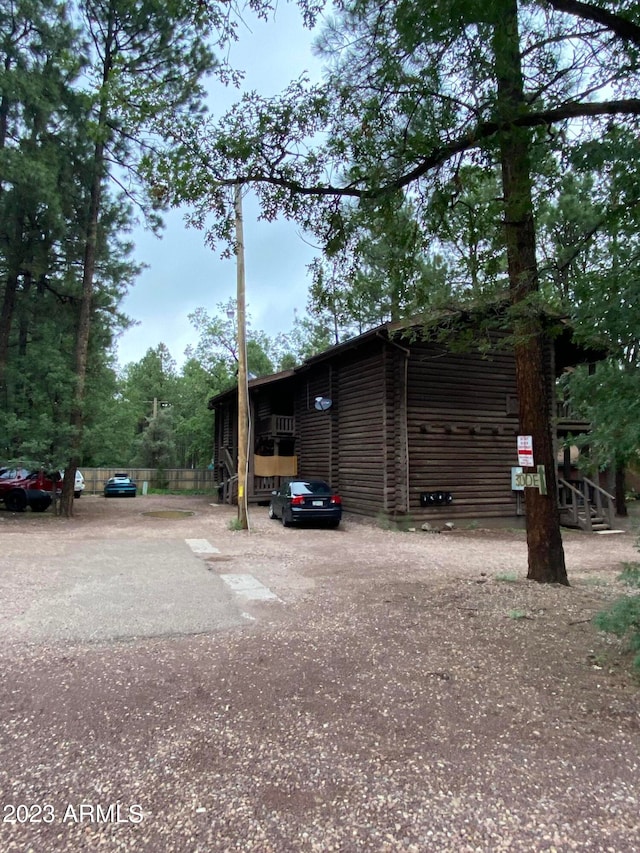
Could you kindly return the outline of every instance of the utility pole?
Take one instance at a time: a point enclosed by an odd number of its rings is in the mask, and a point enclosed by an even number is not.
[[[245,283],[244,242],[242,208],[242,188],[239,183],[235,188],[234,208],[235,214],[237,277],[237,322],[238,368],[238,460],[237,464],[238,486],[238,520],[242,529],[248,529],[246,482],[248,461],[248,392],[246,340]]]
[[[167,408],[171,406],[170,402],[165,400],[160,400],[156,397],[154,397],[153,400],[146,400],[143,402],[153,405],[153,418],[155,419],[158,414],[158,407]]]

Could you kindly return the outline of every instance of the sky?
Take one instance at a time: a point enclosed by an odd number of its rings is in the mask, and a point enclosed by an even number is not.
[[[165,228],[160,239],[142,227],[133,232],[134,260],[146,266],[121,304],[122,311],[138,323],[117,340],[118,363],[122,366],[141,359],[149,349],[165,343],[179,367],[184,363],[184,348],[197,342],[197,335],[187,316],[201,306],[214,315],[217,304],[236,296],[236,258],[224,260],[205,244],[204,233],[185,226],[184,211],[174,210],[164,216]],[[295,309],[304,314],[309,280],[307,267],[318,253],[296,224],[283,220],[267,223],[258,220],[259,205],[250,191],[243,203],[247,310],[254,330],[264,331],[270,336],[292,330]],[[303,27],[300,12],[294,3],[279,3],[272,21],[266,22],[254,21],[239,28],[239,40],[230,51],[231,65],[246,71],[242,89],[255,90],[266,96],[276,95],[305,71],[317,78],[320,74],[320,62],[312,53],[311,46],[315,36]],[[216,117],[240,99],[241,91],[212,81],[209,94],[210,109]]]

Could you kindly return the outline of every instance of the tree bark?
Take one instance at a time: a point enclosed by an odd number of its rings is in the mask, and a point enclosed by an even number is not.
[[[72,430],[70,445],[70,457],[65,473],[59,512],[68,518],[73,515],[75,476],[81,454],[84,420],[84,405],[95,272],[98,228],[105,162],[105,148],[104,139],[107,132],[108,107],[107,98],[107,88],[112,69],[112,52],[115,22],[113,5],[110,5],[105,38],[99,113],[97,130],[98,138],[94,149],[92,182],[90,190],[90,200],[85,240],[82,289],[76,344],[75,364],[76,382],[70,418]]]
[[[515,341],[516,371],[521,434],[532,436],[535,463],[544,466],[547,488],[547,495],[528,487],[525,498],[528,556],[528,578],[539,582],[568,584],[561,534],[557,494],[556,466],[551,427],[552,381],[550,360],[547,356],[549,343],[540,314],[531,300],[538,290],[538,276],[530,167],[530,138],[527,130],[513,126],[499,135],[509,282]],[[503,121],[522,114],[526,110],[520,53],[516,0],[505,0],[494,23],[494,50],[498,98],[498,118]]]
[[[616,515],[620,517],[628,517],[628,511],[626,499],[626,473],[624,464],[618,463],[617,462],[615,470],[615,489]]]
[[[4,407],[8,407],[8,391],[6,380],[9,346],[9,342],[16,302],[16,297],[18,286],[18,275],[11,271],[6,277],[0,317],[0,398]]]

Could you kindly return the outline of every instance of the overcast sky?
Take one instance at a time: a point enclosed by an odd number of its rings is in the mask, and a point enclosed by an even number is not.
[[[118,360],[121,366],[141,359],[149,349],[164,342],[179,366],[183,363],[185,347],[196,342],[196,334],[187,316],[200,306],[213,315],[217,304],[236,296],[236,259],[225,260],[205,245],[204,234],[186,226],[181,211],[173,211],[165,217],[166,226],[161,240],[141,228],[134,233],[135,261],[148,265],[122,304],[122,310],[139,323],[117,340]],[[257,221],[258,205],[250,192],[244,202],[244,222],[247,305],[254,329],[264,331],[271,336],[292,329],[295,307],[303,312],[307,301],[308,279],[307,267],[317,253],[307,244],[297,225],[283,221],[269,223]],[[303,28],[297,5],[279,4],[274,20],[267,23],[253,21],[249,28],[241,26],[239,42],[233,46],[230,56],[232,65],[245,71],[244,88],[267,96],[279,94],[290,81],[306,71],[316,78],[320,73],[320,63],[310,50],[314,35]],[[241,97],[237,90],[212,82],[210,94],[211,111],[219,116]]]

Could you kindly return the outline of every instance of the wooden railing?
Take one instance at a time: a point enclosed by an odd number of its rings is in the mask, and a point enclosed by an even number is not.
[[[556,416],[556,421],[560,424],[565,424],[569,423],[579,425],[584,429],[589,428],[589,421],[585,417],[574,410],[571,402],[562,400],[556,400],[555,408]]]
[[[222,447],[220,453],[220,471],[218,478],[219,500],[226,504],[237,504],[238,480],[233,459],[228,448]],[[248,501],[252,503],[266,501],[270,499],[272,491],[279,488],[283,482],[290,480],[292,476],[281,476],[277,475],[267,476],[260,476],[254,475],[246,484]]]
[[[271,416],[271,431],[272,435],[289,435],[293,436],[295,433],[295,417],[275,414]]]
[[[272,491],[276,490],[285,482],[291,480],[291,477],[272,476],[268,477],[261,477],[255,476],[253,484],[253,492],[249,497],[256,501],[267,500],[271,497]]]
[[[220,470],[219,475],[219,493],[222,503],[227,504],[233,504],[237,502],[237,490],[238,486],[237,481],[236,465],[228,448],[222,447],[220,453],[220,468],[225,470]]]
[[[236,465],[234,461],[228,448],[222,446],[221,451],[221,461],[223,462],[227,469],[229,477],[235,476],[236,472]]]
[[[615,497],[609,493],[596,483],[583,476],[583,481],[590,490],[589,500],[596,509],[597,515],[605,519],[611,529],[614,525],[614,517]]]
[[[572,409],[570,404],[568,401],[560,400],[556,400],[556,416],[558,420],[575,420],[575,414]]]
[[[581,480],[570,482],[562,478],[558,479],[559,506],[564,522],[589,532],[593,532],[594,517],[602,520],[611,529],[614,525],[614,510],[615,498],[591,480],[585,477]]]

